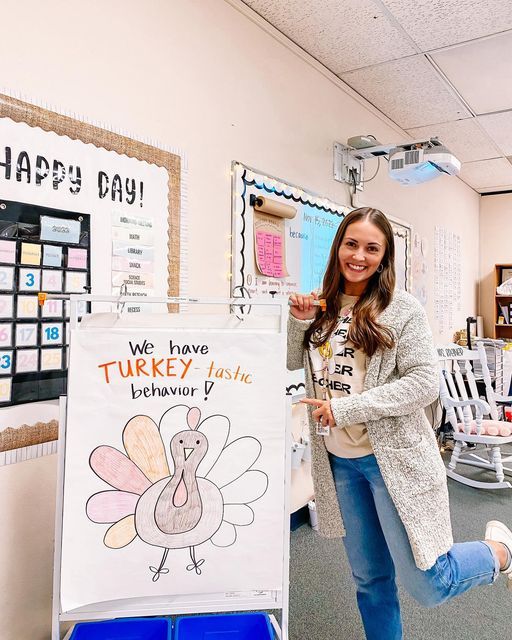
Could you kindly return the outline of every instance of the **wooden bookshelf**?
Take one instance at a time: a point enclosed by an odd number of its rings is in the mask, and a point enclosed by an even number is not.
[[[503,269],[511,269],[510,274],[512,278],[512,263],[495,264],[495,277],[494,300],[494,339],[512,339],[512,316],[511,312],[512,308],[512,294],[510,295],[497,294],[496,290],[499,285],[502,284],[503,276]],[[503,306],[508,308],[508,323],[500,324],[497,320],[502,316],[506,318],[507,313],[502,311]]]

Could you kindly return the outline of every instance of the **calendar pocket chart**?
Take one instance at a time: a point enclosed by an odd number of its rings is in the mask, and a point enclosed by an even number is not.
[[[38,297],[39,292],[63,296],[70,293],[87,293],[90,282],[90,230],[89,215],[17,202],[1,200],[0,217],[0,407],[28,402],[54,399],[65,393],[67,380],[67,351],[69,343],[69,301],[48,298],[40,305]],[[80,309],[80,317],[89,310],[85,302]]]

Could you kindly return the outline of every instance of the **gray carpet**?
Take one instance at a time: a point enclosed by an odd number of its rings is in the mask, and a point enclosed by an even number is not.
[[[355,590],[341,540],[326,540],[317,535],[307,524],[292,533],[291,541],[290,588],[290,640],[364,640],[364,635],[355,600]],[[435,609],[423,609],[401,589],[400,592],[405,640],[504,640],[512,638],[512,592],[507,590],[505,577],[501,576],[495,585],[477,588]],[[486,522],[495,518],[504,521],[508,526],[512,526],[512,489],[491,491],[477,490],[449,480],[452,519],[455,538],[457,542],[482,539]],[[486,472],[475,471],[479,478]]]

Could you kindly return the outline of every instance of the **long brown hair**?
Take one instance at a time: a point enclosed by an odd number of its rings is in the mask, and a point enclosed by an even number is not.
[[[331,335],[338,321],[341,297],[344,290],[344,279],[340,269],[338,253],[349,224],[362,220],[368,220],[382,231],[385,237],[386,244],[384,256],[381,262],[383,271],[374,273],[370,279],[365,290],[353,308],[352,319],[347,337],[357,349],[361,349],[366,355],[371,356],[380,348],[391,348],[395,342],[391,330],[377,322],[377,317],[390,303],[396,282],[394,262],[395,257],[393,231],[390,223],[384,214],[376,209],[363,207],[351,211],[340,224],[332,244],[320,296],[326,300],[326,309],[323,313],[319,307],[315,318],[305,334],[304,344],[307,349],[311,345],[316,348],[320,347]]]

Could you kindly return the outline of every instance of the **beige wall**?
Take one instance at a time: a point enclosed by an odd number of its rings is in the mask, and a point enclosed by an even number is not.
[[[498,263],[512,263],[512,194],[501,194],[503,195],[485,196],[481,198],[480,213],[480,283],[479,312],[484,318],[485,336],[493,337],[494,307],[494,289],[495,285],[494,272],[494,265]]]
[[[354,135],[371,133],[383,142],[401,141],[404,135],[315,67],[223,0],[122,0],[75,2],[26,0],[22,3],[3,3],[0,45],[0,79],[6,89],[73,113],[185,151],[189,161],[190,294],[228,295],[226,250],[230,231],[230,164],[235,159],[341,203],[349,204],[347,188],[332,179],[332,144]],[[55,456],[0,469],[0,503],[4,506],[0,528],[0,639],[47,639],[50,625],[51,547],[54,508]],[[431,184],[403,189],[389,180],[383,167],[378,177],[368,185],[359,200],[412,223],[419,234],[428,238],[430,249],[430,296],[427,308],[432,321],[433,247],[435,224],[454,230],[463,237],[463,309],[458,320],[461,327],[466,316],[476,312],[479,197],[459,180],[442,177]],[[433,322],[437,340],[451,338],[438,335]]]

